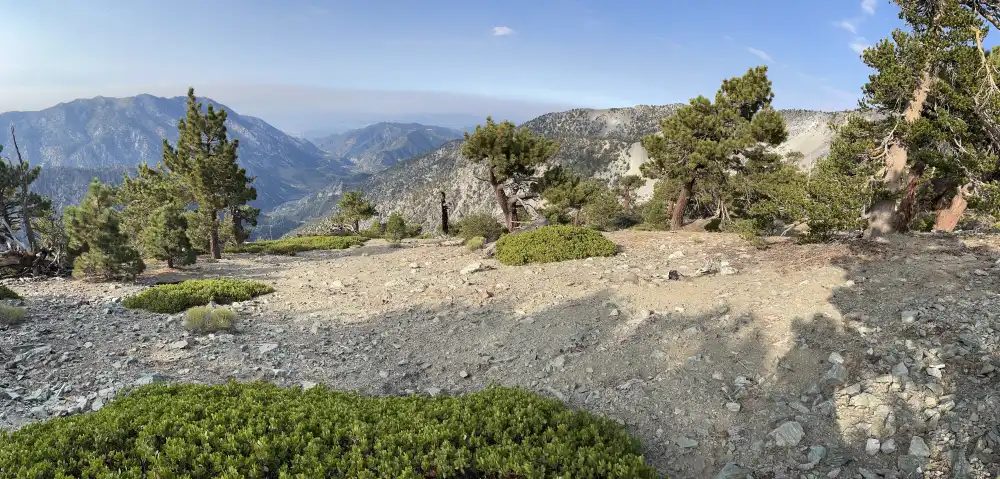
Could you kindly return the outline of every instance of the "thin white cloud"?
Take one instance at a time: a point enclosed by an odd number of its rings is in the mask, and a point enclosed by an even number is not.
[[[774,60],[767,52],[751,47],[747,47],[747,50],[751,53],[766,61],[771,62]]]
[[[866,14],[870,15],[874,15],[876,7],[876,0],[861,0],[861,8]]]
[[[849,44],[850,48],[860,55],[864,50],[871,47],[865,38],[859,37]]]
[[[494,27],[492,31],[494,36],[508,36],[514,33],[513,29],[506,26],[498,26]]]
[[[834,23],[834,25],[847,31],[853,34],[857,34],[857,26],[855,22],[848,20],[841,20]]]

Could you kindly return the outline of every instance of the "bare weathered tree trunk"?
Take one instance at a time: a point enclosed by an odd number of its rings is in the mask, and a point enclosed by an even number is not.
[[[441,191],[440,194],[441,213],[441,217],[442,233],[447,236],[449,232],[449,228],[448,207],[446,203],[446,199],[445,192]]]
[[[36,239],[34,235],[29,213],[29,190],[28,179],[29,165],[24,160],[19,149],[16,139],[14,125],[12,124],[10,130],[12,139],[19,162],[19,172],[20,176],[19,181],[20,185],[21,205],[21,213],[24,230],[27,238],[28,246],[31,252],[37,252]]]
[[[956,193],[950,202],[949,206],[938,211],[934,227],[934,230],[950,232],[954,230],[963,216],[968,204],[966,197],[968,187],[961,186],[956,189]]]
[[[918,163],[913,166],[907,174],[907,181],[903,191],[903,195],[897,208],[894,218],[894,225],[895,231],[902,232],[908,231],[909,225],[916,213],[916,201],[917,187],[927,166],[922,163]]]
[[[888,190],[893,193],[899,193],[903,188],[904,184],[903,180],[908,158],[908,151],[901,139],[895,138],[890,145],[885,157],[885,174],[883,180]],[[865,237],[877,237],[895,232],[900,221],[897,217],[897,204],[895,199],[889,198],[877,201],[870,210],[869,225]],[[920,117],[933,83],[931,65],[927,64],[921,74],[921,78],[912,96],[912,100],[904,112],[903,122],[911,123]],[[919,181],[919,176],[908,178],[907,185],[912,181]]]
[[[688,204],[696,181],[692,178],[691,180],[683,184],[672,212],[671,223],[671,229],[676,230],[683,227],[684,214]]]
[[[513,213],[515,209],[510,206],[508,197],[502,186],[497,180],[491,167],[489,170],[489,182],[494,191],[496,199],[500,206],[504,216],[507,228],[509,232],[514,232],[515,228],[514,223],[516,219],[514,213]]]
[[[210,241],[209,248],[213,258],[216,259],[221,259],[221,248],[219,234],[219,223],[217,213],[215,210],[210,213]]]

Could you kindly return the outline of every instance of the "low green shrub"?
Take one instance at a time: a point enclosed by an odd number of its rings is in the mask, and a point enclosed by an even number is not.
[[[454,235],[468,240],[475,237],[483,237],[486,242],[490,243],[498,240],[504,231],[503,227],[492,215],[481,213],[466,216],[454,223],[451,228]]]
[[[616,245],[598,232],[588,228],[568,226],[546,226],[536,230],[504,236],[496,243],[496,258],[502,263],[509,265],[522,265],[530,263],[544,263],[603,256],[613,256],[617,251]]]
[[[233,310],[225,308],[211,308],[203,306],[196,306],[187,310],[185,317],[185,328],[189,331],[196,334],[206,334],[221,331],[229,331],[236,327],[237,315]]]
[[[245,301],[254,297],[274,292],[273,288],[266,284],[254,281],[234,279],[217,279],[213,280],[190,280],[175,284],[159,285],[143,291],[137,295],[126,298],[122,304],[128,309],[144,309],[152,312],[173,314],[184,311],[192,307],[205,305],[213,301],[220,304],[226,304],[237,301]]]
[[[281,388],[271,383],[230,383],[216,386],[155,384],[130,391],[98,411],[31,424],[13,433],[0,432],[0,478],[80,477],[303,478],[341,477],[346,478],[655,478],[657,473],[644,463],[639,444],[616,423],[521,390],[496,387],[458,397],[366,397],[353,393],[334,392],[320,385],[311,389]]]
[[[26,310],[23,308],[13,306],[5,304],[0,304],[0,324],[9,325],[13,325],[21,323],[24,319],[26,315]]]
[[[477,250],[482,248],[484,244],[485,240],[482,236],[469,239],[465,242],[465,246],[470,250]]]
[[[344,249],[364,244],[367,239],[360,236],[305,236],[274,240],[255,241],[225,248],[225,253],[257,253],[294,256],[298,252],[317,250],[333,250]]]
[[[19,294],[12,290],[8,287],[4,285],[0,285],[0,300],[19,300],[23,298]]]

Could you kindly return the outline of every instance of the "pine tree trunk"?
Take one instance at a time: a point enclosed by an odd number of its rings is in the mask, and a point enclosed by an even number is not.
[[[955,195],[952,199],[948,207],[938,211],[935,223],[934,230],[950,232],[954,231],[959,221],[963,216],[968,204],[966,197],[966,187],[958,187]]]
[[[895,198],[886,198],[876,202],[870,210],[869,223],[865,236],[869,238],[882,236],[896,232],[896,228],[902,218],[897,216],[897,204]],[[908,159],[908,151],[901,139],[897,138],[890,145],[885,158],[886,171],[883,181],[887,190],[894,194],[899,193],[903,188],[903,179]],[[911,101],[904,112],[904,121],[909,124],[913,122],[920,117],[933,83],[931,65],[928,63],[921,72],[921,77],[912,95]]]
[[[221,259],[221,247],[219,237],[219,224],[216,211],[212,211],[210,217],[210,243],[209,248],[214,259]]]
[[[171,255],[170,257],[169,254],[166,260],[168,268],[173,269],[174,267],[173,259]]]
[[[916,213],[916,198],[917,188],[925,168],[924,163],[918,163],[911,168],[907,175],[907,180],[903,196],[897,208],[893,219],[895,231],[902,232],[908,231],[909,225]]]
[[[491,168],[489,174],[489,180],[495,194],[496,199],[499,204],[504,215],[509,233],[514,231],[514,224],[515,218],[509,205],[507,196],[502,187],[497,180]]]
[[[694,188],[695,180],[692,179],[683,185],[674,206],[671,219],[671,230],[677,230],[683,227],[684,214]]]

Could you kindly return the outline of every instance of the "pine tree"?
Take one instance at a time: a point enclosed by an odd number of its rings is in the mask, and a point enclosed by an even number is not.
[[[360,233],[360,223],[373,217],[378,214],[373,204],[365,198],[363,190],[360,189],[356,191],[348,191],[344,192],[338,202],[338,212],[331,218],[335,224],[348,226],[355,234]]]
[[[220,213],[229,211],[237,231],[243,231],[240,222],[247,218],[233,213],[248,202],[256,199],[256,189],[251,186],[255,178],[247,176],[245,170],[238,165],[237,158],[238,140],[228,138],[226,126],[227,112],[222,109],[216,110],[213,105],[208,105],[206,113],[202,114],[202,104],[198,102],[191,87],[188,92],[186,117],[178,121],[179,136],[176,147],[172,147],[165,139],[163,145],[163,163],[173,173],[178,175],[182,183],[192,196],[208,228],[210,252],[215,259],[221,258],[220,226]]]
[[[572,219],[573,225],[579,226],[581,218],[581,213],[585,205],[604,189],[603,185],[595,180],[586,180],[579,175],[566,170],[559,165],[547,171],[538,185],[542,190],[542,198],[550,204],[546,209],[558,216],[569,215]]]
[[[637,190],[644,184],[644,180],[638,175],[624,175],[619,181],[617,187],[618,193],[622,199],[624,211],[629,214],[633,213],[635,202],[635,195]]]
[[[385,239],[392,243],[399,243],[407,234],[407,228],[403,216],[397,212],[393,212],[388,218],[386,224],[384,235]]]
[[[38,239],[32,223],[46,215],[51,209],[51,201],[31,191],[31,184],[40,176],[41,166],[32,167],[21,157],[12,126],[11,134],[15,142],[15,149],[18,159],[17,164],[0,157],[0,238],[5,244],[8,251],[22,251],[30,253],[38,253]],[[25,238],[25,243],[21,244],[21,236]],[[4,151],[2,145],[0,145],[0,152]]]
[[[533,188],[538,179],[535,175],[538,167],[547,163],[558,150],[557,143],[536,135],[526,128],[516,128],[512,122],[506,121],[496,124],[491,117],[487,117],[485,125],[478,125],[472,134],[465,133],[465,141],[461,150],[464,158],[475,164],[484,164],[486,171],[486,176],[477,178],[490,185],[499,206],[504,215],[508,230],[514,232],[517,225],[517,207],[525,201],[538,196],[538,191]]]
[[[651,159],[640,167],[644,177],[674,182],[680,187],[671,212],[671,229],[678,229],[683,226],[684,215],[697,188],[710,193],[717,205],[717,211],[724,221],[728,219],[728,209],[731,193],[728,183],[730,174],[744,169],[743,160],[750,154],[779,144],[788,137],[783,119],[770,105],[773,95],[766,65],[750,69],[744,76],[724,80],[714,102],[702,96],[692,99],[689,104],[661,122],[661,134],[648,135],[641,141]]]
[[[982,176],[985,169],[989,169],[996,139],[990,140],[990,123],[997,121],[982,114],[988,110],[978,100],[984,77],[985,56],[981,49],[981,40],[987,28],[980,15],[987,16],[989,12],[981,7],[991,2],[944,0],[894,0],[900,8],[900,18],[906,22],[909,31],[898,29],[863,54],[864,63],[876,71],[864,87],[863,107],[883,113],[884,119],[875,121],[888,132],[869,158],[884,165],[881,187],[876,190],[869,216],[867,236],[879,236],[907,229],[919,206],[921,185],[930,184],[935,195],[964,196],[962,186]],[[956,210],[964,210],[964,199],[959,199]]]
[[[141,233],[142,243],[146,254],[156,259],[166,261],[169,268],[173,268],[177,265],[186,265],[194,263],[196,257],[187,235],[188,224],[182,210],[178,205],[167,204],[154,210],[149,216],[149,221]]]
[[[194,202],[178,177],[160,164],[154,168],[144,163],[139,165],[135,176],[124,175],[123,182],[116,190],[116,202],[121,208],[121,229],[129,238],[134,247],[141,249],[145,248],[144,241],[139,237],[152,218],[150,213],[163,206],[172,205],[183,209]]]
[[[120,229],[119,213],[114,207],[114,190],[95,179],[91,184],[87,195],[83,198],[78,206],[67,207],[64,216],[65,225],[71,251],[75,257],[73,276],[113,280],[128,280],[133,279],[144,270],[145,266],[137,250],[131,247],[127,237]]]

